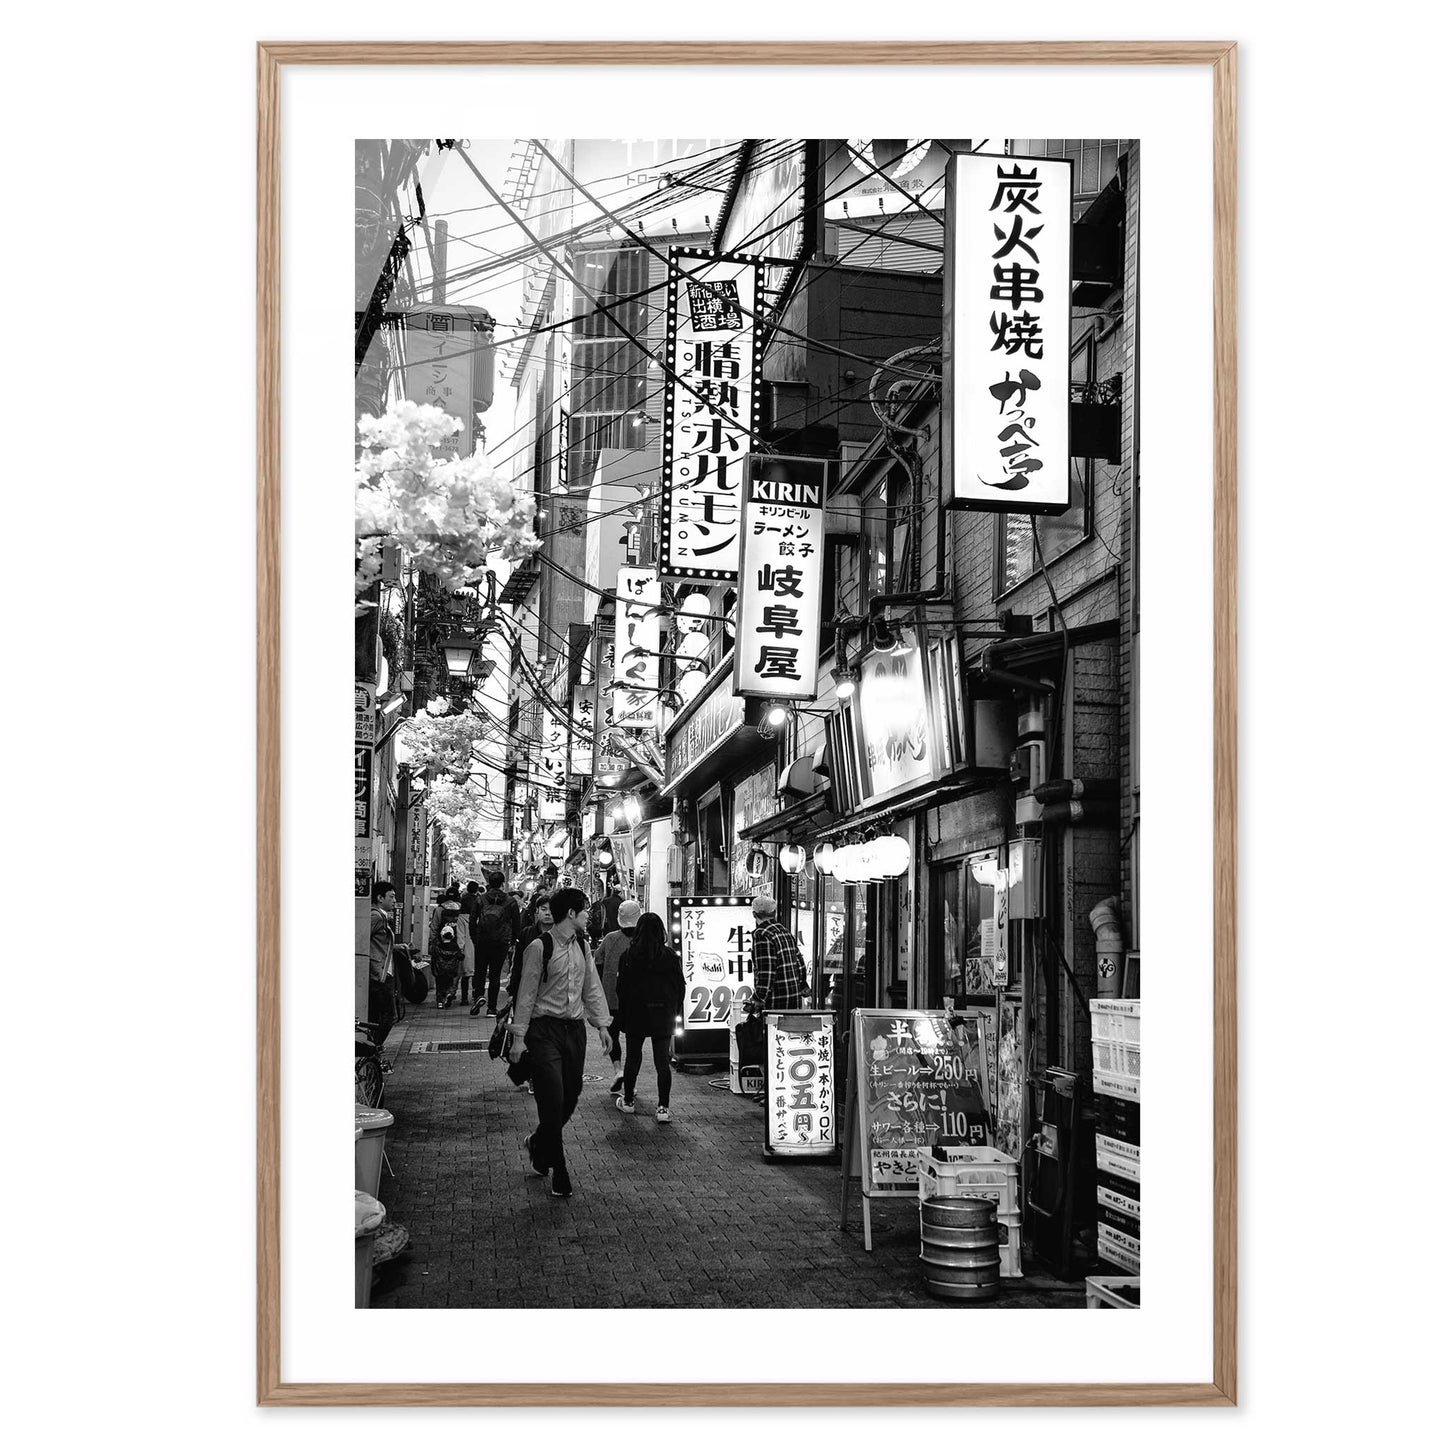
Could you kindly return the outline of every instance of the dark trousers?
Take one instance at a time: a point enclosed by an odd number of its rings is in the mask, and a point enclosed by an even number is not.
[[[373,979],[369,980],[368,991],[368,1021],[377,1027],[376,1040],[378,1049],[382,1046],[395,1021],[395,1008],[392,979],[388,978],[384,983]]]
[[[511,948],[491,949],[482,946],[477,948],[476,998],[483,997],[483,981],[484,979],[487,1011],[495,1014],[504,963],[511,959]]]
[[[649,1009],[645,1024],[628,1028],[626,1035],[626,1061],[624,1067],[623,1097],[629,1102],[633,1102],[635,1086],[641,1069],[643,1042],[650,1038],[654,1065],[658,1083],[658,1104],[665,1107],[669,1104],[671,1081],[670,1052],[675,1020],[672,1010],[665,1007]]]
[[[566,1166],[561,1132],[573,1113],[581,1094],[586,1045],[586,1027],[582,1020],[543,1017],[532,1020],[524,1040],[532,1065],[532,1079],[538,1115],[538,1125],[533,1142],[533,1156],[539,1167],[555,1170]]]

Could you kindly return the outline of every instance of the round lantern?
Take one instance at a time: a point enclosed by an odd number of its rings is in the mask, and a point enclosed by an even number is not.
[[[837,850],[832,843],[824,843],[819,845],[814,849],[812,861],[816,871],[825,876],[831,876],[833,872],[833,861]]]
[[[756,879],[762,878],[766,872],[769,860],[766,852],[760,848],[754,848],[749,852],[746,866],[749,877]]]
[[[899,877],[907,871],[911,863],[911,849],[906,839],[893,835],[887,835],[878,839],[875,845],[880,869],[883,877]]]
[[[682,600],[676,626],[683,632],[693,632],[706,628],[708,616],[711,612],[711,602],[706,592],[693,592]]]
[[[859,882],[861,875],[858,870],[857,850],[855,845],[845,845],[835,851],[832,860],[833,876],[839,883],[852,884]]]
[[[783,870],[789,874],[795,875],[801,873],[806,861],[806,851],[802,846],[795,844],[786,844],[779,851],[779,863]]]

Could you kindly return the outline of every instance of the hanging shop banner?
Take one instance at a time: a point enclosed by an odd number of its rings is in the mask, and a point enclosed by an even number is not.
[[[817,694],[819,635],[823,581],[825,506],[832,464],[825,459],[759,455],[746,458],[737,633],[734,655],[734,692],[741,696],[785,700],[812,700]]]
[[[683,1018],[683,1030],[726,1029],[729,1009],[735,1000],[746,1003],[753,993],[752,936],[754,919],[750,901],[739,897],[694,896],[669,899],[669,908],[673,946],[681,958],[686,984]]]
[[[617,571],[618,622],[615,649],[614,680],[618,685],[612,701],[613,723],[620,728],[646,730],[655,729],[658,718],[661,583],[655,568],[622,567]]]
[[[756,429],[761,337],[754,323],[759,298],[761,263],[753,257],[718,258],[699,248],[671,247],[667,309],[660,539],[662,572],[669,577],[732,581],[738,575],[743,464]]]
[[[406,361],[403,384],[407,400],[439,407],[461,422],[461,431],[439,442],[434,449],[445,459],[472,455],[478,435],[477,413],[491,405],[493,354],[490,343],[493,320],[482,307],[432,304],[407,313],[402,317]]]
[[[547,792],[541,795],[539,801],[539,815],[542,820],[548,822],[562,822],[566,820],[567,811],[565,795],[561,793]]]
[[[829,1013],[769,1013],[766,1018],[764,1082],[766,1127],[765,1154],[796,1156],[827,1154],[835,1151],[838,1141],[833,1016]]]
[[[594,753],[593,746],[595,708],[594,704],[593,687],[589,681],[572,688],[571,715],[572,720],[569,770],[571,774],[589,778],[592,774]]]
[[[355,828],[355,897],[362,898],[369,897],[372,881],[372,817],[373,797],[372,778],[376,722],[375,701],[376,689],[372,684],[359,684],[355,685],[355,737],[354,760]]]
[[[542,746],[538,759],[538,769],[539,781],[549,789],[560,790],[565,788],[566,782],[568,739],[568,726],[565,716],[544,706],[542,718]]]
[[[1071,336],[1072,163],[1066,159],[970,154],[953,156],[948,174],[945,273],[945,325],[943,498],[945,505],[978,510],[1055,514],[1067,511],[1070,499],[1069,421]]]
[[[861,1175],[864,1194],[917,1191],[918,1156],[934,1142],[984,1144],[987,1136],[987,1120],[976,1052],[971,1040],[954,1036],[947,1013],[915,1010],[853,1010],[851,1031],[855,1044],[853,1083],[857,1132],[849,1147]]]

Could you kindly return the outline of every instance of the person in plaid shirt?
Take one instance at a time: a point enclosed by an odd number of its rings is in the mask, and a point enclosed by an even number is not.
[[[764,892],[756,896],[752,904],[755,923],[752,939],[752,954],[754,977],[754,994],[748,1006],[750,1011],[778,1011],[806,1007],[808,1000],[808,972],[796,939],[788,928],[777,920],[777,900]]]

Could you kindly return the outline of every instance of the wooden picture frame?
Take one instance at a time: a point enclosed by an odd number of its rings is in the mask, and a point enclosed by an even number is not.
[[[1232,42],[661,43],[260,43],[257,51],[257,1401],[265,1405],[1228,1405],[1237,1402],[1236,828],[1236,164],[1237,47]],[[282,1379],[280,982],[281,983],[281,79],[282,67],[375,66],[1138,66],[1210,67],[1213,97],[1213,1379],[1182,1383],[328,1383]]]

